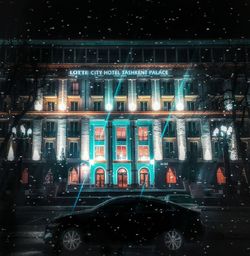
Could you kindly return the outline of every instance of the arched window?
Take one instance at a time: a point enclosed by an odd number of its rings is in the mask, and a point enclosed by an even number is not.
[[[226,178],[224,174],[224,169],[220,167],[217,169],[216,178],[217,176],[217,182],[220,186],[221,185],[226,183]]]
[[[127,170],[123,168],[122,168],[118,170],[118,187],[121,188],[127,188],[128,184],[127,179]]]
[[[144,168],[140,170],[140,185],[145,187],[148,188],[149,186],[149,173],[147,169],[145,168]]]
[[[69,174],[69,179],[68,184],[78,184],[79,182],[79,178],[78,171],[74,168],[72,168]]]
[[[103,188],[105,185],[105,173],[103,169],[100,168],[96,170],[95,181],[95,183],[96,187]]]
[[[28,184],[28,168],[26,168],[22,171],[21,178],[21,183],[25,185]]]
[[[169,167],[166,173],[166,183],[169,184],[176,184],[177,180],[176,175],[176,173],[173,168]]]

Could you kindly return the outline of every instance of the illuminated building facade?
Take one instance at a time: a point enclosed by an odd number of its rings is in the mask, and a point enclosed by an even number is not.
[[[44,183],[52,175],[49,170],[48,161],[66,161],[68,188],[80,186],[83,182],[85,188],[101,189],[112,188],[116,189],[137,188],[151,189],[156,188],[182,188],[184,178],[210,186],[216,186],[224,183],[222,146],[214,130],[226,122],[232,129],[230,134],[229,147],[231,169],[236,179],[242,171],[232,115],[232,98],[228,89],[232,87],[231,75],[235,64],[245,66],[250,63],[250,41],[66,41],[42,41],[34,40],[26,42],[28,50],[28,58],[36,62],[43,75],[38,78],[37,96],[31,109],[25,113],[19,125],[12,128],[12,136],[1,157],[10,163],[18,160],[22,155],[22,166],[25,171],[26,181],[29,174]],[[2,41],[1,56],[2,63],[15,63],[21,43],[17,41],[12,42]],[[1,93],[0,142],[4,140],[8,127],[9,109],[9,96]],[[248,83],[242,70],[237,79],[236,101],[244,98],[243,83]],[[250,142],[249,121],[247,117],[244,123],[246,128],[240,135],[248,155]],[[19,114],[28,95],[28,91],[21,96],[13,114]],[[4,87],[7,78],[1,73],[0,89]],[[26,83],[32,85],[33,77],[27,77]]]

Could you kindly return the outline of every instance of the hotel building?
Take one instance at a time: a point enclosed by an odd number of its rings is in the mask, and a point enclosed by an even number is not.
[[[245,94],[250,58],[250,41],[245,40],[165,41],[121,41],[33,40],[26,42],[1,40],[0,59],[2,66],[18,64],[18,57],[23,46],[27,51],[27,68],[36,63],[40,77],[34,78],[36,71],[23,81],[23,95],[19,95],[15,110],[10,108],[10,96],[4,90],[7,79],[3,69],[0,74],[0,140],[2,144],[9,128],[10,115],[21,115],[35,80],[38,84],[34,104],[23,115],[17,126],[13,127],[10,140],[0,155],[10,165],[22,160],[22,175],[27,183],[36,180],[40,185],[51,179],[50,164],[64,161],[68,188],[82,186],[94,189],[130,189],[143,188],[147,189],[182,188],[184,179],[189,179],[207,186],[219,187],[225,183],[225,162],[219,129],[226,127],[231,174],[236,183],[240,179],[243,171],[248,178],[249,162],[248,158],[250,142],[249,116],[245,117],[240,136],[248,169],[244,169],[235,131],[235,122],[241,121],[242,111],[236,111],[237,118],[233,117],[233,100],[245,102],[250,100],[250,96]],[[238,71],[236,79],[231,79],[236,66]],[[236,82],[237,84],[233,97],[231,89]]]

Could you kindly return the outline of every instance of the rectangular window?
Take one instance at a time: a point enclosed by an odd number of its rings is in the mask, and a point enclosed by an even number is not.
[[[114,86],[114,91],[117,97],[118,96],[123,96],[127,95],[127,80],[125,80],[119,79],[121,80],[116,80]]]
[[[188,123],[187,121],[188,135],[190,137],[199,137],[200,135],[200,126],[199,122],[193,121],[189,121]]]
[[[195,109],[195,102],[193,101],[187,101],[187,109],[190,111],[194,111]]]
[[[101,101],[96,101],[93,103],[93,107],[94,111],[101,111]]]
[[[104,141],[105,136],[104,129],[103,127],[96,127],[95,130],[95,140],[100,141]]]
[[[48,101],[47,106],[48,111],[54,111],[55,109],[55,103],[53,102],[49,102]]]
[[[46,158],[50,158],[51,159],[54,155],[55,157],[54,153],[55,155],[54,147],[54,143],[52,142],[46,142],[45,145],[45,156]]]
[[[175,93],[174,80],[161,80],[161,93],[163,96],[174,95]]]
[[[116,149],[116,159],[119,160],[126,160],[127,158],[127,147],[123,145],[121,146],[117,146]]]
[[[165,61],[165,54],[164,49],[155,49],[155,63],[164,63]]]
[[[55,96],[57,93],[57,81],[55,80],[48,80],[46,81],[42,81],[42,86],[44,86],[44,95],[51,96]]]
[[[163,110],[165,111],[169,111],[173,110],[172,107],[173,105],[171,101],[164,101],[163,104]]]
[[[76,49],[76,63],[85,63],[86,61],[86,50],[83,48],[79,49]]]
[[[87,49],[87,63],[96,63],[97,61],[97,50],[95,49]]]
[[[99,49],[98,52],[98,62],[101,63],[108,63],[108,49]]]
[[[55,137],[56,135],[55,122],[47,122],[46,125],[46,137]]]
[[[138,146],[138,160],[141,161],[148,161],[149,159],[149,146]]]
[[[179,49],[177,50],[178,56],[178,62],[186,63],[188,60],[188,56],[187,49]]]
[[[123,101],[117,101],[116,106],[117,111],[125,111],[125,102]]]
[[[100,80],[95,81],[97,80],[93,81],[91,81],[91,86],[90,84],[91,91],[91,95],[96,96],[103,96],[104,94],[104,81]]]
[[[117,140],[122,141],[126,140],[126,128],[124,127],[117,127],[116,130],[116,136]]]
[[[148,127],[139,127],[138,129],[138,133],[139,141],[147,141],[148,139]]]
[[[71,122],[70,121],[69,128],[68,136],[71,137],[78,137],[80,135],[79,128],[79,122],[75,121]]]
[[[74,49],[65,49],[64,52],[64,62],[67,63],[74,63]]]
[[[104,152],[105,154],[104,150],[104,146],[95,146],[95,160],[102,161],[100,160],[105,160],[105,157]]]
[[[69,147],[69,158],[77,158],[79,157],[78,150],[78,143],[76,142],[70,142]]]
[[[168,48],[167,50],[166,48],[166,53],[167,61],[168,63],[175,62],[176,62],[176,49],[174,48]]]
[[[194,141],[196,142],[191,141],[193,142],[190,142],[189,147],[190,145],[190,156],[193,158],[199,158],[198,147],[198,142]]]
[[[79,95],[80,93],[80,87],[78,82],[76,81],[70,81],[69,84],[69,95]]]
[[[150,63],[154,62],[154,54],[153,49],[144,49],[144,62],[146,63]]]
[[[175,143],[173,142],[166,142],[165,145],[165,155],[164,153],[165,158],[169,158],[171,159],[176,158],[175,145]]]
[[[214,158],[219,159],[221,159],[223,156],[222,146],[219,141],[214,141],[213,144],[213,154]]]
[[[142,63],[142,49],[133,49],[132,54],[132,62],[137,63]]]
[[[165,123],[164,130],[164,137],[175,137],[176,135],[176,123],[172,121],[169,121]]]
[[[147,111],[148,109],[148,102],[146,101],[141,101],[140,104],[140,111]]]
[[[119,49],[110,49],[109,52],[109,62],[112,63],[118,63],[119,61]]]
[[[140,95],[151,95],[151,81],[149,80],[140,80],[138,81],[137,82],[137,94]]]
[[[73,111],[78,111],[78,102],[71,102],[70,110]]]

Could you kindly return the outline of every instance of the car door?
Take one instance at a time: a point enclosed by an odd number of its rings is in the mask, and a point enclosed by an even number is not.
[[[147,240],[152,238],[156,236],[161,230],[163,226],[165,226],[168,221],[166,210],[166,205],[163,201],[163,203],[149,200],[141,200],[137,205],[136,209],[137,229],[140,236],[142,240]]]

